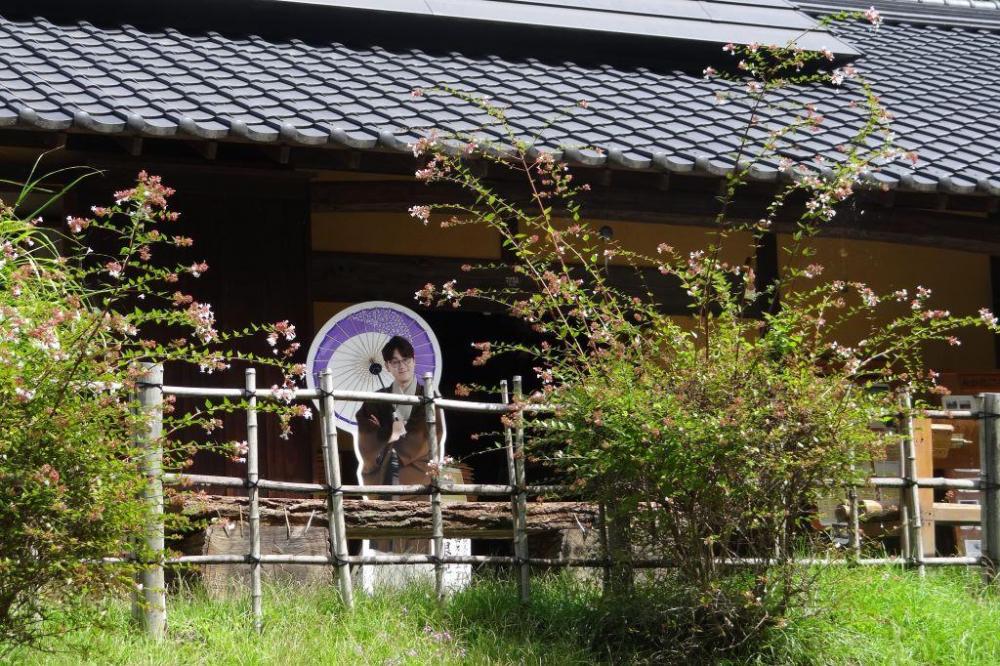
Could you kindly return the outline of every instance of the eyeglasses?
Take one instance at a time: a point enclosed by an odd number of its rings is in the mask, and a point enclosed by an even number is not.
[[[397,370],[407,367],[414,364],[416,360],[412,357],[407,358],[397,359],[392,359],[387,361],[387,365],[392,369]]]

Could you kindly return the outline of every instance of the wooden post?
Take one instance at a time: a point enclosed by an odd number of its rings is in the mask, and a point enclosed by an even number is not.
[[[331,372],[327,370],[321,374],[321,387],[323,394],[321,402],[321,416],[323,432],[323,445],[322,450],[327,484],[330,486],[327,496],[327,508],[330,551],[337,560],[338,582],[342,600],[347,608],[353,608],[353,591],[351,582],[349,565],[345,559],[348,554],[344,510],[344,506],[337,434],[335,404],[332,394],[333,382]]]
[[[250,550],[250,575],[252,612],[255,631],[260,632],[263,626],[261,573],[260,565],[261,545],[261,537],[259,503],[259,465],[256,378],[255,368],[248,368],[245,377],[245,386],[247,398],[247,469],[249,512]]]
[[[916,484],[917,474],[914,420],[912,414],[912,403],[910,393],[904,393],[903,400],[905,436],[904,440],[905,466],[905,478],[907,485],[905,490],[911,527],[909,539],[911,550],[907,555],[916,566],[921,576],[926,574],[924,562],[924,545],[922,535],[922,519],[920,509],[919,489]]]
[[[439,484],[440,474],[432,480],[431,504],[432,522],[432,553],[436,559],[434,564],[435,574],[435,589],[438,600],[443,599],[445,595],[444,582],[444,565],[441,559],[444,555],[443,521],[441,503],[441,494]],[[439,449],[436,428],[436,405],[434,399],[433,374],[428,372],[423,376],[424,384],[423,388],[425,401],[427,431],[430,459],[436,464],[439,474],[443,463],[443,457]]]
[[[146,554],[154,559],[146,563],[138,577],[141,587],[141,595],[137,593],[134,599],[134,612],[141,617],[143,626],[148,635],[155,640],[160,640],[165,636],[167,619],[165,585],[163,564],[164,552],[163,495],[162,470],[162,403],[163,365],[144,363],[145,374],[139,380],[139,407],[147,425],[140,441],[142,450],[141,467],[146,481],[143,493],[146,509],[145,544]]]
[[[517,509],[515,513],[515,555],[520,563],[520,571],[519,582],[521,603],[527,603],[530,599],[530,566],[528,562],[529,554],[526,526],[527,522],[526,513],[526,482],[524,452],[524,431],[523,412],[519,412],[517,416],[514,446],[514,463],[517,505]],[[513,393],[515,401],[519,406],[523,399],[521,376],[514,376],[513,381]]]
[[[983,500],[981,510],[982,550],[984,579],[989,583],[995,583],[1000,573],[1000,497],[1000,432],[1000,418],[1000,394],[987,393],[981,395],[980,438],[980,473],[983,490]]]

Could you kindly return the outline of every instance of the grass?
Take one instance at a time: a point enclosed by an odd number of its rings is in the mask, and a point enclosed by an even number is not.
[[[514,584],[492,579],[483,580],[439,606],[428,589],[415,588],[368,597],[359,594],[355,612],[345,613],[333,589],[265,588],[265,632],[255,636],[247,629],[248,600],[211,601],[197,589],[178,593],[169,599],[170,633],[164,643],[151,643],[130,626],[128,604],[113,599],[95,608],[95,615],[103,614],[102,626],[67,635],[47,646],[52,652],[17,651],[8,656],[14,664],[60,665],[65,664],[376,664],[560,664],[637,663],[644,657],[631,649],[628,635],[610,636],[624,626],[638,626],[613,616],[614,611],[602,605],[597,590],[563,576],[535,580],[531,606],[520,610]],[[878,665],[883,664],[1000,664],[1000,594],[983,592],[972,571],[935,571],[923,579],[911,572],[881,568],[852,569],[834,568],[819,574],[812,608],[792,614],[786,627],[771,629],[749,655],[727,663],[732,666],[766,664]]]
[[[1000,594],[995,590],[985,590],[978,579],[978,569],[931,570],[923,580],[915,572],[873,567],[861,569],[832,569],[823,573],[818,581],[814,606],[829,611],[810,617],[800,612],[792,616],[787,627],[772,630],[755,654],[740,664],[893,665],[1000,665]]]

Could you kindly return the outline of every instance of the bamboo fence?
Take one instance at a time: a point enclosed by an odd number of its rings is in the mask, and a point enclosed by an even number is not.
[[[523,420],[518,419],[514,427],[504,426],[504,440],[509,484],[458,484],[434,478],[427,485],[346,485],[341,480],[334,401],[340,399],[424,406],[427,415],[431,459],[443,463],[434,425],[438,409],[488,414],[547,411],[545,406],[524,403],[520,376],[512,378],[513,402],[505,380],[501,385],[501,403],[447,399],[434,395],[432,377],[425,374],[423,396],[370,392],[333,390],[330,373],[322,374],[320,388],[296,390],[294,401],[318,400],[323,437],[321,446],[327,483],[320,484],[261,479],[258,470],[259,448],[257,429],[258,400],[278,400],[273,390],[257,388],[255,370],[247,369],[245,389],[164,386],[162,366],[150,364],[139,386],[139,403],[149,419],[144,445],[143,470],[149,481],[145,495],[149,516],[144,537],[147,549],[160,555],[143,565],[134,607],[150,637],[163,637],[166,625],[165,565],[249,564],[253,622],[258,631],[262,626],[261,564],[299,564],[335,567],[340,596],[347,607],[354,605],[350,565],[394,565],[433,564],[437,597],[445,596],[444,567],[449,564],[503,564],[517,567],[520,598],[524,603],[530,599],[530,567],[575,567],[602,568],[606,585],[614,566],[603,505],[599,507],[602,558],[530,558],[527,537],[527,497],[569,492],[565,486],[526,484]],[[799,558],[793,562],[804,565],[904,565],[924,572],[926,566],[981,565],[986,581],[997,579],[1000,551],[1000,394],[981,394],[979,411],[924,411],[926,417],[980,420],[980,479],[917,477],[912,418],[903,419],[899,477],[869,477],[865,486],[901,489],[901,557],[862,558],[857,492],[854,487],[848,489],[851,559]],[[247,477],[163,473],[161,438],[163,395],[209,398],[236,398],[246,400],[247,444]],[[165,557],[162,484],[243,488],[248,491],[250,552],[244,555],[192,555]],[[431,504],[431,554],[348,555],[343,499],[345,495],[429,495]],[[261,554],[259,490],[326,494],[330,555]],[[983,533],[982,556],[932,557],[923,553],[919,488],[951,488],[984,491],[980,523]],[[441,494],[470,494],[510,498],[514,555],[445,555]],[[659,558],[628,558],[627,567],[639,569],[672,567],[671,560]],[[720,558],[719,564],[736,566],[767,563],[753,558]]]

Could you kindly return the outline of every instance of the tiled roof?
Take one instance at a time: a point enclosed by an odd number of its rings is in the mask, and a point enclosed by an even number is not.
[[[85,21],[55,24],[43,18],[12,20],[0,16],[0,126],[200,138],[314,146],[328,145],[403,150],[425,130],[462,131],[478,128],[485,118],[472,106],[436,96],[412,97],[413,88],[446,85],[463,88],[510,105],[510,122],[525,135],[540,131],[546,145],[586,164],[685,172],[725,173],[746,111],[738,101],[718,106],[713,96],[728,84],[677,71],[578,64],[455,53],[433,54],[414,48],[350,47],[338,42],[267,41],[257,36],[226,36],[213,32],[182,33],[170,28],[153,31],[122,25],[101,28]],[[885,23],[877,33],[859,24],[838,28],[838,34],[865,54],[856,62],[894,113],[900,145],[921,154],[915,169],[896,163],[881,176],[888,186],[927,191],[1000,193],[1000,32]],[[858,116],[849,105],[858,92],[847,85],[786,92],[799,100],[815,102],[826,117],[826,131],[799,137],[787,156],[809,161],[818,153],[836,159],[835,147],[852,136],[845,126]],[[549,120],[582,99],[591,103],[546,127]],[[753,174],[763,180],[775,179],[777,170],[764,166]],[[597,146],[600,152],[577,148],[584,145]]]

